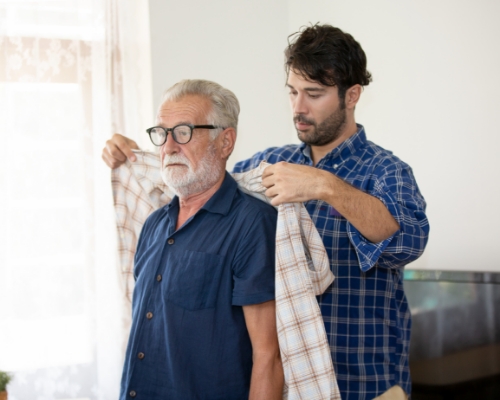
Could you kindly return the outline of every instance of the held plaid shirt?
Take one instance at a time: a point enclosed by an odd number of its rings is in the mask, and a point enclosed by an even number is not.
[[[357,133],[326,155],[315,167],[332,173],[357,188],[381,200],[399,224],[401,229],[391,237],[379,243],[371,243],[335,209],[325,202],[314,200],[304,203],[323,241],[336,281],[318,299],[326,329],[341,395],[344,400],[372,399],[395,385],[400,385],[407,394],[411,393],[411,384],[408,361],[411,323],[410,312],[404,292],[402,267],[421,256],[428,240],[429,226],[425,213],[426,203],[419,190],[410,167],[388,151],[368,141],[363,127],[359,124]],[[267,149],[247,160],[236,164],[234,172],[244,172],[257,167],[262,160],[272,164],[282,161],[298,164],[313,166],[308,145],[302,144]]]
[[[329,268],[328,258],[319,235],[303,205],[299,204],[285,204],[278,207],[278,221],[276,243],[276,306],[278,335],[285,377],[284,399],[341,399],[334,372],[325,330],[320,310],[314,295],[321,295],[330,285],[334,278]],[[130,298],[133,286],[133,261],[137,240],[143,223],[150,213],[168,202],[172,196],[162,181],[159,173],[160,162],[157,154],[139,151],[137,163],[128,163],[112,172],[112,182],[119,237],[119,247],[120,261],[127,294]],[[262,171],[269,165],[263,163],[251,171],[233,176],[242,190],[264,201],[270,202],[264,195],[265,189],[261,184]]]

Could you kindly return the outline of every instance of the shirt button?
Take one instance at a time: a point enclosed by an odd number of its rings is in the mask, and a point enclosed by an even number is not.
[[[146,315],[147,319],[152,319],[153,315],[153,313],[152,312],[148,312]]]
[[[129,392],[130,397],[134,398],[134,396],[135,398],[137,393],[133,390]]]
[[[162,276],[161,275],[157,275],[156,279],[159,283],[162,279]]]
[[[145,354],[141,352],[138,353],[138,358],[142,360],[145,356]]]
[[[174,240],[175,239],[171,238],[166,242],[171,245],[174,244]]]

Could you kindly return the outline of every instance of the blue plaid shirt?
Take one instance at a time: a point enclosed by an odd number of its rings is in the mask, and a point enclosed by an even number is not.
[[[429,226],[425,213],[426,203],[420,192],[410,167],[388,151],[367,140],[364,128],[358,124],[358,132],[329,153],[315,167],[328,171],[359,189],[381,200],[400,225],[400,230],[391,237],[379,243],[372,243],[363,237],[359,231],[326,202],[315,200],[307,201],[305,205],[321,236],[331,262],[331,267],[336,279],[330,288],[318,299],[324,320],[338,382],[343,400],[372,399],[395,385],[400,385],[407,394],[411,393],[411,382],[409,368],[409,352],[411,317],[403,286],[403,266],[419,257],[422,253],[428,240]],[[243,172],[257,167],[262,160],[272,163],[283,161],[298,164],[313,166],[309,146],[301,144],[268,149],[256,154],[252,158],[235,164],[234,172]]]

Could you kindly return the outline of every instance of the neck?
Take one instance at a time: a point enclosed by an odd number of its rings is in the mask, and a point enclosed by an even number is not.
[[[201,192],[190,195],[184,197],[180,194],[178,195],[179,199],[179,212],[176,227],[176,231],[190,218],[198,212],[211,197],[215,194],[222,184],[225,177],[225,173],[224,172],[217,182],[211,187]]]
[[[311,146],[311,155],[314,167],[316,166],[320,160],[346,140],[354,135],[357,131],[357,127],[354,118],[347,120],[345,125],[342,130],[340,135],[334,140],[326,145],[320,146]]]

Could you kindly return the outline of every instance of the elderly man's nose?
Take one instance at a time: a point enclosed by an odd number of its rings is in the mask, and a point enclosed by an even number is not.
[[[168,132],[165,143],[162,145],[161,149],[161,153],[164,154],[173,154],[179,151],[179,144],[174,140],[172,136],[172,132]]]

